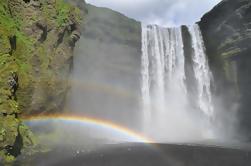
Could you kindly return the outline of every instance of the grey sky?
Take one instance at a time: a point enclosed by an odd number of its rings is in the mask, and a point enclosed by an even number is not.
[[[192,24],[200,19],[202,15],[208,11],[214,6],[222,0],[87,0],[87,2],[97,6],[107,7],[120,12],[130,17],[138,20],[148,24],[157,24],[165,26],[176,26],[184,24]]]

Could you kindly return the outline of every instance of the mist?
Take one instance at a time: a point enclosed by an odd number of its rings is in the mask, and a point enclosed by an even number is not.
[[[107,43],[96,40],[88,39],[81,39],[75,52],[74,67],[72,77],[73,82],[71,92],[68,98],[69,102],[66,109],[69,110],[73,113],[81,115],[85,115],[106,120],[110,120],[119,124],[134,128],[137,122],[139,113],[138,108],[138,102],[140,95],[140,71],[133,67],[136,66],[140,66],[140,62],[136,59],[141,57],[134,56],[138,52],[115,43]]]
[[[52,0],[19,0],[7,1],[0,1],[0,67],[1,74],[0,85],[0,165],[49,165],[128,166],[138,165],[151,166],[155,165],[188,166],[226,166],[235,165],[244,166],[251,165],[251,101],[251,46],[251,0],[128,0]]]
[[[142,134],[156,142],[168,143],[188,143],[213,142],[217,143],[230,142],[237,138],[236,130],[237,122],[235,110],[225,110],[223,100],[210,92],[211,85],[210,84],[213,80],[207,62],[202,61],[207,69],[208,75],[202,76],[205,80],[198,86],[202,97],[198,99],[197,92],[191,93],[182,88],[186,88],[185,78],[185,68],[184,52],[177,53],[177,60],[174,59],[173,66],[179,59],[179,66],[173,74],[171,81],[167,83],[164,94],[165,98],[157,93],[163,93],[161,88],[156,88],[159,83],[154,81],[154,73],[159,72],[154,69],[149,73],[152,78],[152,86],[148,87],[151,92],[151,112],[147,114],[142,96],[142,45],[141,23],[135,22],[136,27],[132,25],[132,20],[120,15],[115,15],[112,11],[107,11],[101,14],[96,14],[94,6],[89,5],[90,10],[89,15],[86,20],[84,32],[81,39],[76,46],[74,54],[74,66],[72,72],[70,93],[67,97],[66,112],[80,116],[87,116],[109,121],[125,127]],[[178,50],[182,51],[183,47],[181,40],[181,44],[175,44]],[[123,27],[126,22],[129,27]],[[210,110],[214,104],[214,111]],[[202,71],[198,75],[202,74],[206,71]],[[109,29],[112,24],[113,30]],[[153,66],[152,62],[148,65]],[[112,135],[109,139],[113,140]],[[103,20],[97,22],[96,20]]]
[[[230,109],[226,109],[224,101],[224,95],[218,96],[214,92],[214,79],[208,65],[202,39],[194,39],[195,44],[191,41],[187,43],[182,28],[178,27],[174,28],[166,28],[157,26],[158,33],[162,35],[162,40],[160,36],[147,39],[147,47],[153,49],[146,51],[149,58],[147,75],[148,79],[145,83],[149,83],[148,87],[144,87],[144,69],[143,50],[144,44],[141,23],[126,17],[116,12],[107,9],[95,7],[91,5],[87,5],[88,11],[84,25],[82,25],[82,35],[74,50],[74,61],[70,81],[69,81],[71,88],[66,99],[66,103],[64,109],[64,113],[81,117],[81,116],[93,118],[114,123],[144,136],[157,143],[212,143],[216,144],[241,140],[241,136],[236,132],[238,127],[238,119],[237,115],[238,103],[233,103],[234,106]],[[68,126],[56,124],[54,129],[59,132],[62,138],[66,135],[69,142],[67,143],[62,139],[57,140],[62,145],[74,143],[81,145],[100,143],[116,143],[135,141],[130,139],[118,137],[108,132],[102,132],[90,126],[85,127],[74,124],[72,128],[68,128]],[[143,90],[148,89],[150,103],[145,99]],[[160,52],[156,52],[155,43],[163,43],[165,46],[158,45]],[[156,57],[167,56],[168,60],[157,60]],[[193,54],[188,55],[185,47],[189,48]],[[188,75],[186,70],[191,67],[193,71]],[[194,59],[195,53],[200,53],[196,56],[204,59]],[[194,63],[188,64],[188,58]],[[200,36],[197,33],[190,36]],[[190,79],[197,80],[188,83]],[[192,48],[199,44],[199,48]],[[167,45],[172,42],[171,46]]]

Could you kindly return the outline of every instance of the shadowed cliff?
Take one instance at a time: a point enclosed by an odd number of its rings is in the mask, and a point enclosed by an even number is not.
[[[85,21],[82,27],[82,33],[81,38],[75,50],[73,76],[72,93],[68,96],[67,110],[73,113],[82,114],[94,117],[113,121],[133,128],[135,123],[140,124],[137,122],[139,111],[138,100],[140,92],[140,87],[141,49],[141,30],[140,23],[121,14],[106,8],[99,8],[91,5],[87,5],[87,13]]]
[[[230,112],[235,106],[240,120],[240,129],[245,136],[251,137],[251,122],[250,124],[251,114],[250,110],[251,106],[251,76],[250,78],[251,70],[251,59],[250,54],[251,48],[250,44],[251,40],[251,2],[248,0],[224,0],[211,10],[211,11],[204,15],[199,23],[201,28],[204,39],[211,68],[215,78],[215,94],[224,98],[225,108]]]

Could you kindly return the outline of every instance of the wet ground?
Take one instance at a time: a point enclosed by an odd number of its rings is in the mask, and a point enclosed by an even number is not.
[[[227,148],[212,146],[186,145],[158,144],[118,144],[116,145],[108,145],[97,148],[99,150],[90,150],[83,148],[74,147],[68,148],[59,148],[49,153],[38,154],[36,157],[30,157],[27,161],[27,155],[26,158],[26,162],[22,161],[24,156],[19,158],[19,160],[15,165],[21,165],[50,166],[251,166],[251,149],[243,147],[241,149],[235,148]]]

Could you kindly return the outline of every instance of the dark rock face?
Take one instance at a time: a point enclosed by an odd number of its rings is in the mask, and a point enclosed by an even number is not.
[[[193,61],[192,56],[194,55],[194,51],[192,47],[192,38],[189,31],[187,26],[183,26],[181,27],[182,31],[182,35],[184,46],[185,64],[186,83],[189,96],[190,103],[191,103],[195,106],[196,106],[196,102],[193,97],[194,96],[196,96],[197,92],[197,88],[195,75],[193,67]]]
[[[245,128],[243,133],[248,135],[251,139],[251,113],[250,109],[251,105],[251,59],[250,55],[251,47],[251,0],[224,0],[220,3],[209,12],[203,16],[199,24],[201,28],[205,43],[210,64],[215,80],[215,94],[220,96],[224,93],[225,106],[228,111],[233,107],[233,103],[238,100],[240,105],[238,109],[241,120],[241,128]]]

